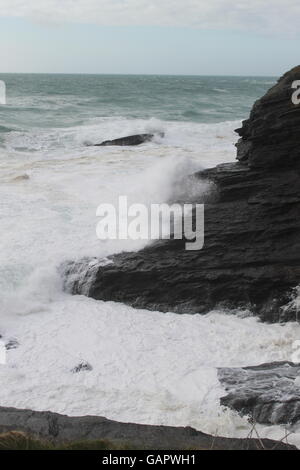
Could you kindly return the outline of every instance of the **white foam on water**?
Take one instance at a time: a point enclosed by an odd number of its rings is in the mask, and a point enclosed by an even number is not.
[[[97,124],[83,128],[57,130],[56,145],[48,138],[52,131],[34,131],[25,135],[30,141],[30,148],[36,145],[36,152],[16,150],[19,133],[7,134],[7,148],[0,153],[0,180],[2,252],[0,256],[0,284],[2,291],[16,299],[18,293],[34,270],[45,268],[49,272],[66,260],[78,259],[84,256],[104,256],[121,251],[141,248],[146,243],[139,241],[113,241],[101,242],[96,237],[96,209],[100,203],[114,203],[117,207],[118,195],[127,195],[129,202],[137,202],[146,204],[164,202],[176,196],[176,191],[180,190],[184,177],[204,167],[213,166],[224,159],[224,153],[228,161],[234,159],[233,130],[237,123],[210,125],[197,124],[190,126],[186,123],[164,123],[166,138],[134,148],[111,148],[86,147],[83,143],[88,135],[93,135],[94,142],[101,129],[106,138],[117,137],[117,128],[122,128],[122,134],[144,131],[152,131],[163,126],[160,122],[153,120],[140,122],[124,120],[117,123],[112,119],[104,120],[105,131]],[[74,150],[66,136],[70,132],[74,132],[73,140]]]
[[[0,154],[1,247],[0,258],[0,333],[6,339],[17,338],[20,347],[7,351],[8,363],[0,367],[0,405],[55,411],[72,415],[95,414],[118,420],[154,424],[189,425],[210,433],[229,436],[246,436],[250,428],[246,419],[220,407],[219,399],[224,393],[217,379],[216,367],[252,365],[275,360],[290,360],[293,342],[300,338],[300,328],[298,324],[265,325],[252,318],[246,318],[215,312],[206,316],[140,311],[121,304],[98,302],[81,296],[75,297],[63,293],[58,268],[63,261],[80,259],[85,256],[103,257],[124,250],[136,250],[144,246],[145,241],[99,241],[96,237],[96,207],[103,202],[117,203],[118,195],[127,195],[130,202],[164,202],[175,196],[185,176],[199,169],[234,160],[236,138],[233,131],[240,123],[201,124],[117,119],[92,120],[82,127],[9,133]],[[165,131],[165,138],[155,137],[153,142],[134,148],[110,148],[88,147],[83,144],[141,132],[159,131]],[[259,427],[261,435],[282,438],[285,431],[280,427]],[[94,370],[75,374],[70,371],[82,361],[88,361]],[[288,440],[300,442],[297,433]]]
[[[233,128],[240,126],[240,122],[223,122],[215,124],[202,124],[189,122],[163,121],[153,118],[148,120],[120,118],[113,118],[91,118],[85,125],[63,128],[34,128],[29,131],[14,131],[6,135],[6,152],[20,152],[22,160],[27,156],[30,161],[40,158],[42,151],[43,159],[48,158],[52,159],[72,158],[82,156],[104,156],[115,153],[115,147],[106,147],[102,148],[89,146],[107,140],[134,134],[145,133],[152,133],[156,134],[152,143],[130,148],[132,154],[140,154],[152,150],[155,155],[174,154],[175,149],[179,155],[186,154],[200,158],[209,166],[232,159],[234,150],[233,144],[238,140]],[[159,136],[160,131],[166,133],[164,138]]]
[[[293,323],[282,325],[269,325],[260,323],[254,318],[243,318],[218,312],[212,312],[206,315],[185,315],[137,310],[118,303],[97,301],[80,296],[74,297],[61,294],[60,298],[46,302],[45,309],[26,316],[11,316],[2,332],[6,339],[16,338],[20,343],[19,347],[8,351],[8,364],[0,367],[0,379],[3,384],[0,391],[1,406],[13,406],[38,410],[50,410],[71,415],[92,414],[126,422],[172,425],[189,425],[206,432],[231,437],[246,437],[251,428],[246,418],[242,418],[232,411],[220,407],[219,400],[225,393],[217,378],[217,367],[242,366],[290,359],[293,343],[300,335],[300,325]],[[283,427],[275,426],[270,427],[256,426],[260,436],[282,438],[285,432]],[[81,362],[88,362],[92,367],[92,371],[71,372]],[[288,441],[300,443],[300,434],[294,433]]]

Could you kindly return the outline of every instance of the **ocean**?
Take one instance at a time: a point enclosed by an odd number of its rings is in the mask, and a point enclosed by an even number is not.
[[[267,325],[261,323],[248,312],[213,311],[203,315],[183,315],[134,309],[120,303],[96,301],[82,296],[72,296],[64,291],[59,269],[63,262],[89,256],[101,258],[126,250],[137,250],[145,245],[145,241],[123,240],[101,241],[96,238],[96,208],[103,202],[116,203],[119,195],[125,195],[133,202],[165,202],[175,198],[179,180],[192,172],[235,160],[235,130],[248,115],[253,103],[277,80],[273,77],[218,77],[83,75],[28,75],[0,74],[7,86],[7,105],[0,105],[0,226],[1,233],[0,262],[0,335],[12,346],[7,352],[7,363],[0,365],[0,405],[53,411],[73,415],[94,414],[121,421],[141,423],[192,426],[204,432],[232,437],[247,436],[252,426],[234,412],[220,407],[219,398],[225,394],[217,378],[217,367],[244,366],[279,360],[291,360],[293,342],[300,338],[300,326],[295,323]],[[155,140],[137,147],[95,147],[91,144],[132,134],[154,132]],[[282,438],[286,432],[279,426],[257,426],[261,437]],[[72,369],[82,362],[88,362],[93,370],[72,373]],[[288,442],[300,444],[300,433],[295,429]]]

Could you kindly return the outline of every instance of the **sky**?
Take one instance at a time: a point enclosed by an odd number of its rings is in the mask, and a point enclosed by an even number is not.
[[[18,72],[31,73],[95,73],[213,75],[255,75],[278,76],[299,63],[300,30],[299,26],[300,10],[300,0],[0,0],[0,73]]]

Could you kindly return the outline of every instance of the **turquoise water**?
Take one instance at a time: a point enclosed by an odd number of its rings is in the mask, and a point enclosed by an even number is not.
[[[0,75],[7,85],[7,105],[0,108],[0,332],[5,341],[16,340],[19,348],[7,350],[7,365],[0,367],[0,404],[4,406],[53,411],[71,415],[98,415],[121,421],[194,427],[214,435],[245,437],[253,430],[247,419],[220,407],[219,397],[225,393],[217,379],[217,368],[243,366],[279,360],[290,360],[293,342],[300,336],[299,328],[294,325],[262,325],[253,318],[244,318],[221,311],[200,315],[138,311],[120,303],[95,301],[83,296],[73,296],[64,291],[59,272],[62,262],[90,257],[104,258],[110,254],[141,249],[146,242],[138,240],[98,240],[96,236],[97,218],[96,211],[99,203],[111,203],[117,208],[120,195],[126,195],[130,203],[152,204],[177,200],[193,190],[187,175],[199,170],[235,160],[237,135],[234,131],[248,115],[252,104],[275,82],[274,78],[57,75]],[[165,131],[163,139],[158,133],[152,141],[138,147],[101,147],[85,145],[140,132]],[[273,429],[258,429],[260,436],[282,439],[286,431],[277,427]],[[82,375],[70,372],[82,361],[88,361],[94,369]],[[197,195],[203,188],[196,183]]]
[[[7,83],[7,106],[0,107],[0,132],[5,132],[10,129],[15,130],[27,130],[33,127],[66,127],[82,125],[92,118],[115,117],[125,117],[131,119],[146,119],[155,118],[165,121],[179,121],[203,123],[213,123],[241,119],[246,117],[254,101],[263,94],[276,80],[271,77],[226,77],[192,76],[143,76],[99,75],[55,75],[1,74],[0,78]]]

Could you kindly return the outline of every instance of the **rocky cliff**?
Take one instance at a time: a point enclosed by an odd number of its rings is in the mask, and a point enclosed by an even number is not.
[[[297,312],[292,306],[293,290],[300,282],[300,105],[293,104],[291,99],[294,91],[291,86],[294,80],[300,79],[300,65],[287,73],[254,105],[249,118],[237,132],[240,136],[237,146],[237,162],[223,165],[197,173],[193,178],[199,182],[199,193],[192,201],[196,203],[205,202],[205,245],[201,251],[185,251],[185,240],[166,240],[155,243],[136,253],[124,253],[111,257],[112,263],[103,266],[85,260],[80,263],[69,263],[65,269],[66,282],[74,294],[85,294],[96,299],[120,301],[137,307],[182,313],[205,313],[214,308],[249,308],[266,321],[282,321],[296,319]],[[210,183],[211,191],[209,197],[202,195],[203,181]]]

